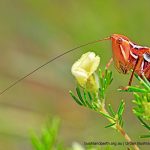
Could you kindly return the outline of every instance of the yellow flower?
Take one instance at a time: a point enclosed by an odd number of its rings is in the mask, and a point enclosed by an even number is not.
[[[88,87],[88,89],[97,88],[97,86],[95,76],[93,76],[93,74],[97,69],[99,65],[100,61],[100,57],[95,55],[95,53],[93,52],[88,52],[84,54],[83,54],[80,59],[73,64],[71,71],[72,73],[75,77],[79,85],[85,88]]]

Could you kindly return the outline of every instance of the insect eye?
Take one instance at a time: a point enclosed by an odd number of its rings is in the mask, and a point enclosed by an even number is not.
[[[121,39],[123,38],[118,38],[116,42],[119,44],[121,44],[123,40]]]
[[[144,54],[143,55],[144,59],[148,62],[150,62],[150,55],[146,53]]]

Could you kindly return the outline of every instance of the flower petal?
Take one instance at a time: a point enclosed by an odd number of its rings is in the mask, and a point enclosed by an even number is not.
[[[100,57],[95,55],[95,53],[93,52],[86,52],[88,53],[83,54],[80,59],[73,64],[71,71],[72,73],[75,77],[78,82],[81,86],[84,86],[90,77],[97,69],[100,62]]]

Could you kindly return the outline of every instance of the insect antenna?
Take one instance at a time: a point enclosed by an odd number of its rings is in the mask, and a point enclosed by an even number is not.
[[[65,52],[60,54],[61,55],[58,55],[55,57],[49,60],[35,69],[24,76],[18,79],[11,84],[2,91],[0,92],[0,96],[1,95],[10,89],[21,81],[23,80],[38,70],[42,68],[48,64],[65,55],[73,51],[86,46],[89,45],[97,43],[105,40],[109,40],[111,38],[109,37],[107,38],[105,38],[101,40],[97,40],[81,45],[76,47]]]

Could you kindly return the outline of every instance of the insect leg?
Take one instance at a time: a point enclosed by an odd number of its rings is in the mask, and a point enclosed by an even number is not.
[[[111,58],[107,64],[106,67],[107,70],[112,63],[113,61],[113,58]]]
[[[141,56],[139,56],[136,61],[131,75],[130,78],[128,85],[129,86],[131,86],[132,80],[133,82],[133,76],[135,72],[139,70],[138,68],[140,68],[143,60],[143,57]],[[139,75],[139,72],[138,73]]]

